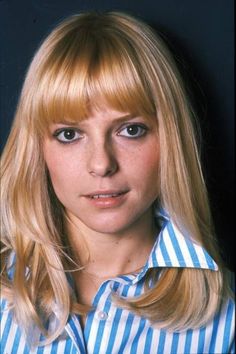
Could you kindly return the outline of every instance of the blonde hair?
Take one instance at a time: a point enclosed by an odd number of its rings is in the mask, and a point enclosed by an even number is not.
[[[160,164],[160,193],[159,202],[168,212],[180,230],[187,230],[195,242],[202,244],[219,265],[219,271],[167,268],[155,286],[137,298],[126,300],[115,299],[118,303],[158,324],[162,328],[177,330],[203,325],[214,314],[227,287],[221,260],[216,246],[204,180],[202,175],[193,124],[193,114],[181,78],[170,53],[160,37],[141,21],[123,13],[112,12],[103,14],[87,13],[73,16],[61,23],[45,40],[34,57],[25,80],[11,132],[2,156],[1,181],[3,262],[2,275],[2,288],[4,296],[8,298],[18,322],[26,329],[33,321],[43,330],[44,324],[38,313],[38,309],[49,318],[55,303],[60,312],[60,319],[57,331],[48,337],[51,341],[62,332],[70,312],[86,313],[88,307],[76,303],[72,296],[66,275],[68,264],[65,245],[66,233],[64,223],[64,210],[53,191],[42,154],[42,140],[51,122],[61,121],[64,117],[77,121],[88,116],[91,108],[103,102],[120,111],[136,113],[156,120],[161,149]],[[12,249],[14,254],[10,280],[8,262]],[[155,276],[155,270],[151,270],[147,281]]]

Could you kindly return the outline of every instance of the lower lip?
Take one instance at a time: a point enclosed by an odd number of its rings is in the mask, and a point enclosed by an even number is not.
[[[114,197],[110,197],[96,198],[86,197],[87,200],[93,205],[97,207],[105,209],[106,208],[112,208],[117,207],[124,203],[125,200],[127,195],[127,192]]]

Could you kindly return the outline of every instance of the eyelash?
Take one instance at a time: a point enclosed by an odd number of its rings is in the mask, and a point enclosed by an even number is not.
[[[80,139],[81,139],[82,135],[77,129],[73,128],[62,128],[57,130],[53,133],[53,137],[55,137],[60,143],[64,144],[68,144],[72,143],[77,140]],[[60,134],[65,133],[67,132],[71,132],[76,135],[77,134],[81,135],[80,136],[73,140],[62,140],[59,138]]]
[[[146,135],[148,129],[146,125],[138,123],[131,123],[133,124],[129,124],[123,127],[119,130],[118,135],[121,136],[125,137],[129,139],[137,139],[143,137],[145,135]],[[126,129],[131,129],[133,128],[137,128],[139,132],[138,136],[126,135],[122,135],[121,132]],[[140,130],[142,130],[142,131],[140,134]]]
[[[125,137],[125,138],[134,140],[142,137],[146,135],[148,128],[146,125],[138,123],[134,123],[126,125],[121,128],[120,128],[117,134],[119,136]],[[82,133],[78,130],[74,128],[62,128],[57,130],[53,133],[53,137],[55,137],[60,143],[65,144],[70,144],[82,138]],[[60,139],[60,136],[63,132],[65,135],[66,131],[68,133],[73,133],[74,136],[73,136],[71,140],[64,140]],[[133,129],[133,128],[138,130],[133,136],[128,134],[127,132],[127,135],[121,133],[124,131],[128,129]],[[80,137],[75,138],[76,134],[80,135],[78,136]],[[64,135],[64,139],[66,139],[65,137]]]

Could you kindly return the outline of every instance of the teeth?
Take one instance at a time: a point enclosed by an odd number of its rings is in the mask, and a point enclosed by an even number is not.
[[[93,199],[104,198],[108,198],[115,197],[119,195],[119,193],[115,194],[101,194],[92,196]]]

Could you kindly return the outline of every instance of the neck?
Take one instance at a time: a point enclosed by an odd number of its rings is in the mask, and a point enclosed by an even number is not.
[[[73,252],[73,256],[80,266],[84,266],[84,272],[98,278],[106,278],[113,277],[120,274],[127,274],[136,272],[142,268],[146,262],[155,241],[156,230],[151,213],[148,213],[142,220],[142,222],[136,224],[135,227],[131,227],[121,233],[109,234],[100,233],[90,229],[75,217],[70,216],[68,224],[69,243]]]

